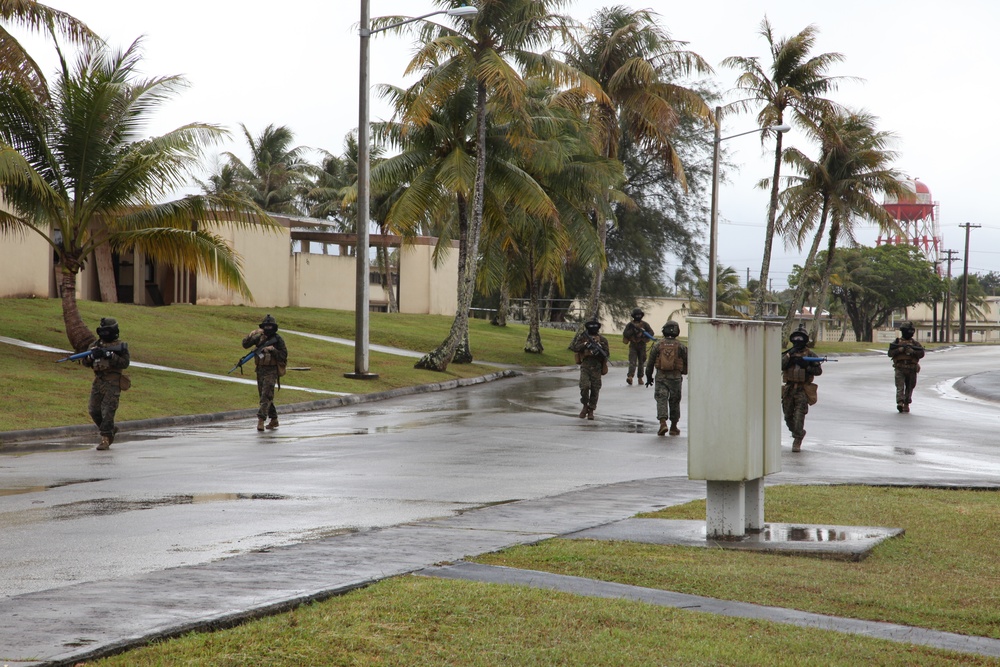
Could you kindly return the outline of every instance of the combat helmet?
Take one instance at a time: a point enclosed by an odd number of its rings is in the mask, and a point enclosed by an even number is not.
[[[803,347],[809,343],[809,334],[801,327],[793,331],[789,336],[789,342],[794,345],[800,342]]]
[[[100,324],[97,328],[97,334],[102,341],[108,342],[116,340],[120,334],[118,322],[115,318],[106,317],[101,319]]]
[[[905,320],[898,323],[896,327],[897,329],[904,330],[908,329],[910,330],[914,330],[914,326],[912,322],[907,320]]]
[[[664,325],[662,329],[662,332],[665,337],[672,338],[676,338],[680,333],[680,328],[678,323],[672,320],[668,320]]]
[[[634,320],[638,320],[644,318],[644,313],[641,308],[636,308],[632,310],[631,315]]]
[[[267,314],[260,323],[259,327],[266,332],[270,333],[274,333],[278,330],[278,326],[276,320],[271,314]]]
[[[585,322],[585,328],[588,334],[592,335],[598,333],[601,327],[601,323],[596,319],[592,319]]]

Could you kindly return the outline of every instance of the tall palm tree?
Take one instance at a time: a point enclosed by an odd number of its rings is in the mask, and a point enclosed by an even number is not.
[[[240,124],[251,155],[250,164],[246,164],[230,151],[224,154],[256,204],[265,211],[299,216],[304,213],[299,201],[299,194],[310,184],[309,177],[314,168],[302,156],[308,148],[301,146],[293,147],[294,133],[286,126],[268,125],[257,137],[253,136],[245,125]]]
[[[575,96],[586,102],[586,114],[595,128],[600,154],[606,158],[618,159],[623,141],[631,142],[652,159],[659,160],[670,174],[686,186],[684,168],[673,142],[673,135],[682,117],[686,115],[703,119],[707,123],[714,122],[710,108],[699,93],[678,84],[679,78],[695,73],[709,73],[713,70],[700,56],[683,48],[687,43],[673,40],[657,23],[657,15],[649,10],[633,10],[620,6],[599,10],[591,20],[582,40],[571,39],[566,50],[566,62],[579,73],[579,85],[568,92],[567,97]],[[604,265],[596,264],[587,309],[588,317],[598,317]],[[594,215],[594,221],[603,247],[612,219]]]
[[[740,111],[748,111],[759,107],[757,121],[761,129],[786,123],[785,112],[790,112],[793,121],[800,122],[810,118],[814,119],[836,106],[823,96],[836,89],[843,77],[834,77],[827,74],[830,67],[844,59],[842,54],[834,52],[812,56],[811,52],[815,45],[818,28],[812,24],[790,38],[776,39],[769,21],[765,16],[758,32],[767,42],[772,62],[764,66],[756,57],[733,56],[723,60],[722,65],[741,71],[735,88],[746,96],[727,106]],[[763,313],[777,212],[784,136],[779,132],[762,132],[762,141],[766,141],[772,133],[775,139],[773,175],[770,180],[770,195],[761,270],[756,294],[754,295],[755,313]]]
[[[550,80],[540,79],[529,82],[529,100],[530,130],[513,124],[500,128],[511,140],[508,147],[517,153],[517,162],[545,191],[556,207],[556,214],[544,216],[530,215],[520,205],[517,197],[510,198],[500,224],[484,224],[483,265],[479,273],[481,291],[503,287],[529,296],[529,333],[524,348],[527,353],[543,352],[539,323],[542,285],[546,282],[562,290],[568,260],[590,264],[601,256],[602,250],[590,216],[594,210],[606,217],[611,217],[610,202],[623,197],[618,189],[624,180],[621,162],[597,155],[587,126],[578,115],[560,104]]]
[[[837,242],[842,238],[854,244],[854,227],[858,219],[871,221],[888,233],[895,231],[896,223],[877,199],[880,195],[890,194],[904,200],[910,194],[901,182],[901,174],[890,166],[897,154],[889,148],[895,137],[892,133],[876,129],[876,117],[867,112],[832,111],[825,114],[818,124],[806,124],[820,147],[820,160],[814,161],[796,149],[786,150],[785,161],[799,171],[803,176],[790,178],[792,184],[783,194],[785,205],[784,216],[793,223],[798,223],[800,239],[814,220],[818,221],[809,255],[803,268],[803,275],[811,270],[828,220],[830,225],[826,257],[820,289],[817,293],[817,307],[812,327],[814,337],[818,326],[818,319],[826,304]],[[796,312],[803,304],[805,281],[800,281],[785,321],[784,329],[789,332]]]
[[[72,43],[83,45],[100,41],[83,22],[66,13],[32,0],[0,0],[0,74],[18,85],[31,91],[40,100],[48,100],[48,87],[44,74],[34,60],[8,30],[6,26],[17,25],[35,32],[47,31],[54,39],[57,33],[68,39]]]
[[[721,316],[733,318],[746,319],[747,315],[738,307],[749,307],[750,296],[746,289],[740,285],[740,276],[733,266],[718,265],[716,274],[717,282],[717,309]],[[699,276],[695,285],[695,295],[693,295],[692,312],[696,314],[709,314],[709,284],[707,279]]]
[[[72,69],[60,52],[61,70],[51,92],[51,103],[40,103],[30,90],[7,78],[0,78],[0,186],[10,210],[0,210],[0,233],[37,233],[51,245],[58,259],[64,320],[69,341],[75,350],[85,349],[95,338],[80,316],[76,301],[76,277],[94,250],[103,246],[116,250],[131,249],[183,269],[200,271],[249,297],[249,291],[241,272],[241,258],[217,235],[205,230],[199,223],[264,224],[272,221],[251,203],[234,196],[191,196],[163,203],[157,200],[185,184],[188,171],[200,159],[202,146],[226,134],[214,125],[191,123],[159,136],[144,137],[141,131],[151,112],[184,82],[178,77],[137,79],[140,52],[138,40],[126,50],[113,52],[103,47],[85,48]]]
[[[435,109],[444,103],[452,94],[463,90],[470,80],[475,82],[476,103],[474,120],[475,172],[464,253],[461,262],[457,312],[448,336],[440,345],[417,362],[416,367],[444,371],[468,334],[468,319],[475,288],[479,245],[487,194],[486,182],[488,158],[487,135],[487,112],[490,105],[499,113],[516,115],[523,113],[526,86],[522,77],[561,67],[555,59],[535,51],[549,44],[555,32],[565,30],[569,21],[553,11],[566,4],[565,0],[480,0],[476,17],[454,29],[427,23],[423,26],[420,41],[422,45],[408,66],[407,73],[419,73],[420,79],[413,89],[419,92],[410,102],[401,121],[419,126],[428,123]],[[535,212],[544,215],[553,208],[547,197],[539,196],[534,204]],[[435,5],[444,8],[464,5],[461,0],[435,0]],[[491,182],[491,190],[505,188],[503,182]]]

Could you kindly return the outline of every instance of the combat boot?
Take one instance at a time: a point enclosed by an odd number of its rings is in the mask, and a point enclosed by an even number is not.
[[[669,435],[674,436],[680,435],[680,432],[677,426],[677,422],[675,421],[670,422]]]
[[[905,412],[906,411],[906,407],[904,403],[900,402],[898,403],[897,404],[897,411],[901,413]]]
[[[108,436],[102,436],[100,444],[95,448],[98,450],[108,450],[111,445],[111,438]]]
[[[265,430],[265,422],[264,418],[258,418],[257,426],[256,427],[257,431],[262,432]]]
[[[588,409],[586,405],[584,405],[581,410],[578,416],[582,419],[587,417],[587,415]]]
[[[801,444],[804,436],[798,436],[793,439],[792,448],[792,452],[801,452]]]
[[[594,409],[588,408],[586,412],[586,418],[589,420],[594,420]]]
[[[626,381],[628,385],[632,385],[633,383],[633,377],[631,376],[627,376],[627,380]]]
[[[278,428],[279,425],[277,417],[273,417],[270,421],[266,426],[267,429],[274,429]]]
[[[667,432],[668,428],[665,420],[661,419],[659,422],[659,429],[657,432],[657,436],[664,436]]]

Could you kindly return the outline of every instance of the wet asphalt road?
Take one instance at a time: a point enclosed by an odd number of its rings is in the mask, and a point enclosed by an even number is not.
[[[580,419],[575,370],[547,371],[472,387],[284,417],[277,432],[256,433],[254,420],[124,434],[109,452],[97,452],[90,441],[63,450],[0,458],[0,598],[58,588],[75,583],[120,578],[369,528],[391,526],[516,500],[542,498],[594,485],[686,475],[686,428],[678,438],[657,437],[652,389],[624,384],[625,369],[611,368],[594,422]],[[1000,404],[959,393],[951,387],[956,379],[1000,367],[1000,348],[967,348],[939,352],[926,356],[910,415],[896,413],[891,368],[885,356],[842,357],[819,378],[820,400],[807,417],[805,451],[793,456],[785,433],[782,473],[768,477],[768,483],[845,482],[1000,485]]]

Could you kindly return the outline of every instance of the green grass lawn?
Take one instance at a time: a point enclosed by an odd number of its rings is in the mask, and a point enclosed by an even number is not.
[[[852,635],[659,607],[639,602],[590,598],[528,588],[407,576],[394,578],[326,601],[222,631],[194,633],[89,664],[95,667],[193,665],[214,667],[328,665],[610,666],[717,665],[998,665],[999,660]],[[479,557],[479,561],[860,618],[869,618],[975,635],[1000,636],[996,524],[998,492],[842,487],[774,487],[767,490],[768,521],[905,527],[906,536],[885,542],[860,563],[795,556],[706,549],[556,539]],[[704,503],[693,503],[645,516],[704,519]]]
[[[282,330],[312,333],[354,340],[354,312],[301,308],[260,308],[175,305],[159,308],[81,301],[79,310],[93,330],[104,315],[119,320],[122,340],[128,341],[133,361],[223,375],[245,354],[240,341],[269,312],[275,316]],[[486,364],[451,364],[445,373],[414,369],[416,359],[371,351],[369,369],[380,376],[375,380],[350,380],[343,375],[354,371],[354,347],[285,333],[290,368],[307,368],[311,370],[288,370],[276,400],[279,405],[321,399],[325,396],[288,389],[288,385],[351,393],[374,393],[396,388],[485,375],[510,365],[527,368],[573,365],[573,354],[567,348],[573,332],[543,328],[544,353],[531,355],[523,350],[528,331],[526,325],[493,326],[483,320],[470,320],[470,341],[475,360]],[[93,372],[75,362],[54,363],[61,355],[0,344],[0,393],[16,397],[22,409],[0,414],[0,431],[88,423],[86,404]],[[255,387],[135,367],[129,371],[134,387],[123,395],[118,421],[232,410],[256,407]],[[3,336],[68,350],[60,303],[53,299],[0,299],[0,318],[4,323]],[[452,317],[371,313],[369,342],[419,352],[431,351],[446,338]],[[619,335],[616,350],[617,359],[628,358]],[[255,378],[252,364],[246,368],[244,377]]]

